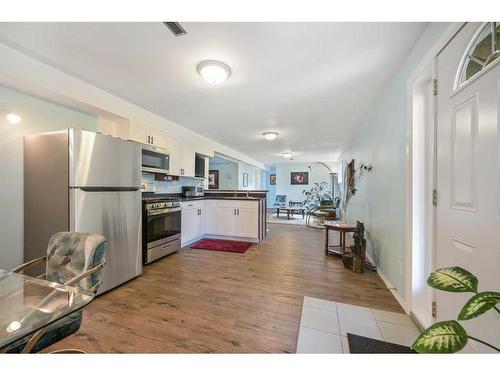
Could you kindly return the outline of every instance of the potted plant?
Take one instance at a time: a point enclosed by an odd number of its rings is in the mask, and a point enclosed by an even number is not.
[[[500,349],[478,338],[469,335],[464,328],[458,321],[470,320],[492,309],[500,314],[500,309],[496,306],[500,301],[500,292],[489,291],[483,292],[478,292],[478,279],[471,273],[459,267],[440,268],[432,273],[427,280],[427,284],[432,287],[439,290],[456,293],[472,293],[474,294],[466,303],[461,310],[456,320],[443,321],[435,324],[423,331],[413,344],[412,349],[420,353],[454,353],[463,349],[469,339],[479,342],[499,352]]]
[[[332,200],[331,192],[329,190],[329,184],[324,181],[319,183],[314,183],[312,187],[308,190],[303,190],[301,193],[305,195],[304,206],[308,211],[320,205],[320,202],[324,200]]]

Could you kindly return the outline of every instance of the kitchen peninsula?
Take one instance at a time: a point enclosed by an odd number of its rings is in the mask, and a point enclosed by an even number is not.
[[[216,238],[241,240],[258,243],[266,237],[266,202],[267,190],[205,190],[205,195],[196,197],[183,197],[177,194],[154,194],[143,193],[143,197],[159,196],[180,197],[182,213],[181,218],[181,246],[185,247],[202,238]]]

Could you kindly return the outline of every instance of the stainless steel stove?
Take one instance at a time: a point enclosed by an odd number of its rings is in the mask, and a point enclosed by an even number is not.
[[[181,245],[181,208],[179,198],[163,196],[152,196],[150,197],[143,197],[143,263],[148,264],[180,249]]]

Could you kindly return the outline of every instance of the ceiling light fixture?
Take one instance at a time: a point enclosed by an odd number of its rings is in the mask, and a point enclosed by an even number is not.
[[[263,135],[265,139],[270,141],[274,140],[278,137],[279,133],[274,131],[270,131],[266,132],[263,132],[262,135]]]
[[[20,116],[13,113],[8,113],[5,117],[11,124],[15,125],[21,122],[22,118]]]
[[[282,155],[284,158],[289,159],[294,155],[290,152],[283,152]]]
[[[229,66],[222,62],[213,60],[206,60],[198,63],[198,71],[205,81],[206,81],[210,84],[216,85],[221,83],[225,81],[229,77],[231,73]]]
[[[0,115],[6,119],[7,119],[8,122],[14,125],[15,125],[21,122],[22,120],[21,116],[17,115],[18,114],[13,113],[9,110],[4,107],[0,104]]]

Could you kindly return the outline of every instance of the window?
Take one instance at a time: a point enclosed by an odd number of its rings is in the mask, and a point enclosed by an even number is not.
[[[479,73],[500,56],[500,23],[496,22],[490,22],[483,25],[476,35],[464,57],[460,67],[456,88],[461,86]]]

